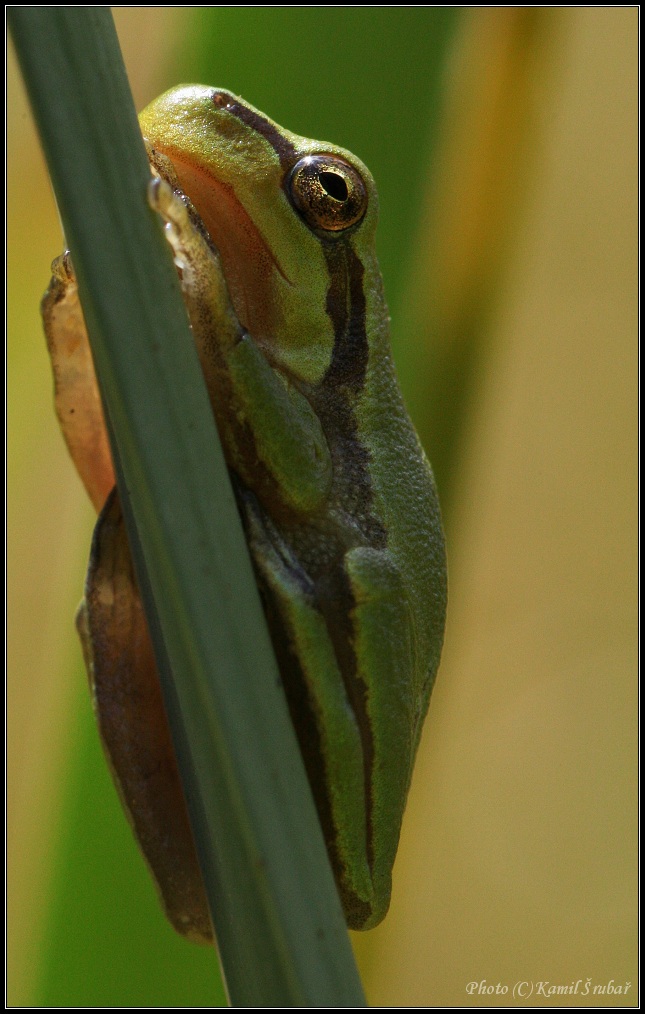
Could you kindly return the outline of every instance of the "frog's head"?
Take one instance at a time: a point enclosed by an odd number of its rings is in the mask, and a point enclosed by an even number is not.
[[[220,254],[231,300],[240,323],[275,360],[304,381],[318,382],[328,369],[339,329],[350,327],[352,293],[358,283],[363,291],[381,293],[373,242],[379,204],[371,173],[354,155],[338,147],[303,138],[285,130],[230,92],[201,86],[182,86],[165,93],[142,112],[139,120],[146,139],[172,162],[182,189],[189,196]]]

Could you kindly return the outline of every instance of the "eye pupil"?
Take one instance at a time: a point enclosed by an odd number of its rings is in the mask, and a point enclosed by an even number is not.
[[[335,172],[323,171],[319,177],[321,184],[329,195],[336,200],[342,202],[346,201],[349,193],[346,181],[342,176]]]

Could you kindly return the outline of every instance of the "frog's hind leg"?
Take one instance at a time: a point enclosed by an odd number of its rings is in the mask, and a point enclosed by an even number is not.
[[[86,489],[97,511],[101,509],[115,481],[107,432],[84,319],[70,257],[68,251],[53,262],[51,282],[41,304],[41,310],[54,377],[56,410],[66,443]]]
[[[156,883],[168,918],[179,932],[197,942],[212,942],[212,931],[207,902],[195,850],[146,621],[135,580],[118,493],[114,489],[98,519],[93,540],[84,598],[76,619],[82,641],[101,738],[124,809]]]
[[[361,929],[371,917],[374,903],[372,880],[368,860],[365,796],[365,769],[360,730],[348,696],[325,619],[317,605],[315,588],[288,545],[259,507],[253,494],[240,492],[239,499],[283,684],[312,790],[348,926],[353,929]]]

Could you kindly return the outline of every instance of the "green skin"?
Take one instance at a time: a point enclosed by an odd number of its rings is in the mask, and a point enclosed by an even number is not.
[[[444,538],[432,472],[404,406],[390,353],[388,314],[374,245],[379,199],[367,168],[350,152],[291,134],[231,94],[193,85],[171,90],[147,107],[139,118],[154,170],[192,199],[189,205],[162,183],[151,188],[151,202],[167,223],[196,340],[232,477],[286,690],[349,926],[368,929],[383,919],[390,901],[391,877],[414,760],[442,648],[446,602],[446,568]],[[363,182],[362,217],[348,228],[331,230],[296,207],[289,181],[293,164],[311,153],[334,156],[354,169]],[[208,228],[210,243],[196,215]]]
[[[378,200],[368,169],[347,151],[292,135],[228,92],[197,86],[174,89],[151,104],[140,116],[153,176],[148,200],[166,223],[196,344],[238,502],[287,697],[349,927],[359,929],[377,925],[388,909],[392,871],[414,759],[442,647],[446,600],[445,546],[433,477],[401,398],[390,353],[388,317],[374,245]],[[100,510],[78,622],[101,737],[119,794],[173,925],[191,940],[212,941],[211,925],[156,670],[154,654],[132,566],[72,263],[67,253],[57,260],[41,310],[54,372],[56,409],[68,447],[95,507]]]

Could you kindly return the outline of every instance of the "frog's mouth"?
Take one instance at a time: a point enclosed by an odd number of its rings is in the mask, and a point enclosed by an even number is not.
[[[275,331],[276,317],[279,311],[274,299],[276,271],[288,286],[292,284],[264,238],[237,197],[231,186],[219,180],[208,169],[185,162],[172,150],[164,150],[164,146],[155,144],[155,148],[167,157],[172,164],[182,191],[189,197],[219,253],[230,297],[237,316],[242,326],[259,340],[270,341]]]

